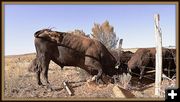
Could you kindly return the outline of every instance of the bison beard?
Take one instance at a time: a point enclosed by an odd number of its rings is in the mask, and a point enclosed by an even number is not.
[[[62,32],[52,31],[48,29],[42,29],[44,30],[37,31],[34,36],[35,36],[35,45],[37,54],[35,59],[32,62],[32,67],[36,69],[37,68],[36,72],[37,84],[42,85],[40,78],[40,73],[42,73],[42,77],[43,77],[45,81],[47,86],[49,86],[48,77],[48,71],[50,60],[54,61],[57,64],[62,67],[67,66],[77,66],[85,70],[91,74],[93,75],[97,75],[96,78],[96,83],[100,82],[103,73],[109,76],[115,75],[116,71],[115,66],[116,64],[116,60],[101,42],[85,37],[81,36],[77,36],[72,34]],[[91,72],[96,72],[94,73]]]

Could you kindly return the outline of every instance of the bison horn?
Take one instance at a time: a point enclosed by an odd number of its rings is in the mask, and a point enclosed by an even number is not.
[[[119,67],[119,65],[116,65],[115,68],[118,69]]]

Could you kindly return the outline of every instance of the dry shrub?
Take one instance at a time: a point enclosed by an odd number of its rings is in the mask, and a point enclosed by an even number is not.
[[[112,49],[116,48],[117,43],[119,38],[117,37],[115,32],[114,31],[114,27],[110,25],[108,21],[104,21],[106,22],[102,23],[102,25],[98,24],[95,23],[93,28],[92,29],[93,34],[91,34],[93,38],[98,40],[105,45],[108,49]]]
[[[119,78],[120,82],[124,89],[128,89],[130,87],[129,84],[130,81],[132,77],[128,72],[127,74],[123,73],[122,75],[119,75]]]

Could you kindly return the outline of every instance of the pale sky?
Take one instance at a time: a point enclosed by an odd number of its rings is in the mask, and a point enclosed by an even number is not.
[[[163,46],[175,46],[176,40],[176,5],[162,5],[131,5],[123,4],[111,5],[105,4],[107,5],[76,5],[78,4],[70,5],[66,4],[66,5],[61,4],[51,5],[31,5],[23,4],[19,5],[15,4],[5,4],[5,12],[4,16],[5,20],[5,55],[9,55],[30,53],[35,52],[34,41],[34,33],[39,30],[45,28],[51,27],[55,27],[54,30],[66,32],[67,31],[73,31],[74,29],[78,29],[82,30],[87,34],[93,33],[91,30],[95,22],[101,24],[105,21],[108,20],[110,24],[114,27],[115,32],[118,37],[123,39],[123,43],[122,47],[125,48],[151,47],[155,47],[154,21],[154,14],[160,13],[160,24],[162,32],[162,39]]]

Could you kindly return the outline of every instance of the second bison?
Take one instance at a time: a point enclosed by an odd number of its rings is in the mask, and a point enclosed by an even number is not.
[[[155,70],[155,59],[156,49],[154,48],[141,48],[137,50],[128,62],[128,68],[131,72],[134,68],[135,70],[139,69],[140,71],[140,75],[139,79],[142,79],[143,76],[146,71],[151,70],[152,70],[153,67]],[[170,77],[171,77],[176,73],[172,71],[175,71],[176,67],[172,50],[164,48],[163,47],[162,54],[162,63],[163,73],[167,75],[168,74],[167,70],[172,70],[171,74],[170,72]]]

